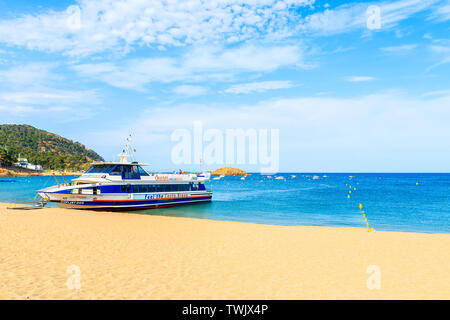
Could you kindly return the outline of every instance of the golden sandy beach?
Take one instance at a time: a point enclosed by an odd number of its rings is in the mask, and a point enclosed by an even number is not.
[[[289,227],[142,215],[138,214],[79,211],[60,209],[47,209],[24,211],[6,209],[7,204],[0,204],[0,299],[7,299],[404,299],[450,299],[450,235],[383,232],[369,233],[362,228]],[[80,289],[74,288],[73,275],[67,270],[80,270]],[[380,289],[373,288],[374,283],[380,284]]]

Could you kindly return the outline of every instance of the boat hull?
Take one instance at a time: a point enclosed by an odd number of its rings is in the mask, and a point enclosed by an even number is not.
[[[47,192],[39,194],[42,198],[55,203],[60,207],[74,209],[96,210],[107,211],[116,211],[120,210],[124,211],[153,209],[206,202],[212,201],[212,192],[204,191],[206,192],[153,194],[139,195],[130,194],[126,196],[120,195],[78,195],[66,194]]]
[[[142,210],[152,209],[176,206],[200,203],[205,202],[210,202],[212,198],[212,195],[203,195],[201,196],[196,196],[187,198],[161,199],[151,200],[147,199],[141,200],[112,200],[76,201],[69,201],[65,200],[59,201],[55,201],[57,205],[64,208],[106,211],[119,211]]]

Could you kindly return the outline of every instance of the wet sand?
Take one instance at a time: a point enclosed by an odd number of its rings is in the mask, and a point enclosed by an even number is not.
[[[289,227],[183,218],[151,216],[140,214],[81,211],[49,208],[29,211],[7,210],[7,204],[0,204],[0,299],[450,299],[450,234],[426,234],[377,231],[371,234],[362,228]]]

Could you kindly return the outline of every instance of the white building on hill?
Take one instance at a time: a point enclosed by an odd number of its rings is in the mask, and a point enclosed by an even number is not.
[[[40,171],[42,170],[42,166],[38,165],[30,164],[26,158],[20,158],[19,156],[18,161],[18,162],[14,164],[16,166],[21,168],[33,170]]]

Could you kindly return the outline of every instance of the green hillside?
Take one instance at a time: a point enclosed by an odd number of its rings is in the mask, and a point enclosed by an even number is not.
[[[103,158],[93,151],[78,142],[74,142],[55,134],[40,130],[28,125],[12,125],[6,124],[0,126],[0,157],[4,165],[9,161],[18,157],[19,153],[22,158],[27,158],[30,163],[41,165],[44,169],[63,170],[65,169],[74,171],[86,169],[92,161],[103,161]]]

